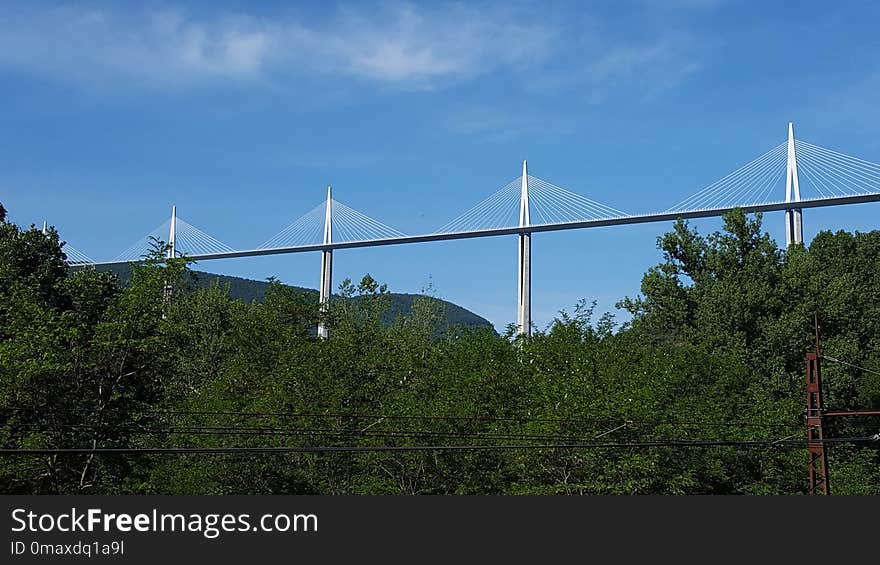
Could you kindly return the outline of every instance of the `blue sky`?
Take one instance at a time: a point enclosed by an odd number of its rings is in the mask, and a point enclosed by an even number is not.
[[[99,260],[111,258],[166,219],[173,202],[184,219],[238,249],[256,246],[320,202],[329,183],[337,199],[407,233],[430,232],[519,175],[524,157],[532,174],[630,213],[663,210],[783,141],[791,120],[797,137],[875,162],[880,161],[880,119],[876,110],[880,85],[880,6],[872,2],[770,2],[683,0],[679,1],[431,3],[148,2],[0,3],[0,199],[18,223],[53,223],[73,246]],[[337,252],[334,265],[336,282],[368,272],[398,292],[417,292],[431,284],[438,295],[483,314],[500,328],[515,320],[516,241],[509,237]],[[536,235],[533,242],[533,311],[539,327],[581,298],[598,300],[600,310],[613,310],[615,300],[638,293],[641,274],[660,259],[654,239],[671,226],[659,224]],[[197,268],[260,279],[273,275],[290,284],[317,287],[320,261],[316,254],[207,262]],[[879,205],[869,204],[804,213],[807,239],[821,229],[876,230]],[[781,213],[764,216],[769,233],[784,242]],[[694,222],[704,232],[719,227],[715,219]]]

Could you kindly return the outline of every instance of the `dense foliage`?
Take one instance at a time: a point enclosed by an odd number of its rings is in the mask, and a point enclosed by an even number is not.
[[[726,215],[724,231],[704,237],[682,222],[658,241],[664,260],[644,276],[641,296],[620,302],[634,317],[620,328],[608,314],[594,321],[589,303],[581,303],[527,340],[485,328],[437,332],[438,302],[416,298],[409,313],[388,320],[389,292],[367,275],[358,285],[345,280],[327,314],[320,311],[312,297],[272,282],[262,302],[232,299],[225,286],[196,287],[185,260],[163,261],[161,245],[121,286],[115,274],[84,270],[68,274],[58,234],[13,226],[0,206],[0,443],[7,449],[126,447],[274,447],[474,445],[544,445],[602,441],[614,443],[683,439],[803,439],[804,354],[812,345],[814,312],[821,320],[824,352],[851,365],[824,363],[827,403],[837,408],[876,407],[880,402],[880,348],[880,234],[820,233],[809,246],[780,250],[761,228],[761,220],[736,212]],[[803,448],[716,446],[711,447],[569,448],[278,453],[0,455],[0,489],[6,493],[716,493],[804,493],[807,454]],[[877,449],[836,445],[831,448],[832,487],[837,494],[880,492]],[[879,422],[870,418],[844,420],[827,431],[833,436],[861,436],[876,433]],[[313,328],[322,315],[331,329],[331,339],[316,339]]]

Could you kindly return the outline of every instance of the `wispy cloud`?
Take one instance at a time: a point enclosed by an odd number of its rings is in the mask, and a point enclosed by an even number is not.
[[[681,35],[677,37],[666,36],[639,43],[601,39],[593,36],[585,40],[573,41],[571,50],[577,53],[576,57],[556,60],[533,73],[526,73],[527,79],[522,84],[531,94],[551,100],[561,97],[573,97],[590,105],[602,105],[613,97],[626,96],[641,101],[653,100],[685,83],[689,77],[703,69],[703,59],[689,50],[693,40]],[[571,130],[572,122],[569,116],[561,116],[553,111],[553,102],[546,102],[525,107],[511,108],[502,99],[493,105],[470,105],[453,106],[450,110],[445,125],[452,132],[463,136],[476,137],[489,141],[502,141],[538,134],[543,136],[565,134]]]
[[[342,17],[336,22],[330,40],[305,41],[309,47],[321,53],[323,61],[335,66],[336,70],[383,81],[409,81],[428,83],[436,79],[476,76],[500,68],[538,63],[550,54],[555,37],[552,28],[538,23],[520,23],[503,10],[454,5],[435,11],[403,4],[383,13],[370,15],[351,9],[345,10]]]
[[[637,41],[626,39],[608,39],[597,36],[581,38],[574,50],[579,54],[579,59],[545,69],[540,81],[532,81],[528,86],[538,93],[557,93],[562,92],[579,97],[593,104],[603,104],[610,96],[624,94],[645,100],[650,99],[681,85],[694,74],[702,69],[711,46],[704,42],[699,50],[695,47],[698,41],[688,34],[680,32]]]
[[[212,22],[196,22],[173,10],[152,11],[142,14],[127,14],[66,7],[42,12],[23,10],[8,14],[0,22],[0,65],[40,75],[75,79],[95,83],[135,81],[164,86],[190,84],[206,78],[237,78],[257,76],[264,67],[270,48],[271,38],[258,22],[245,17],[228,17]]]
[[[613,89],[624,83],[637,87],[644,97],[650,97],[679,85],[691,75],[701,69],[702,63],[699,55],[694,54],[692,40],[685,36],[672,37],[666,36],[647,43],[616,45],[602,53],[585,68],[582,77],[584,81],[592,87],[592,97],[597,101],[602,100]]]
[[[477,137],[485,141],[502,142],[530,135],[557,135],[569,132],[572,127],[571,121],[552,112],[533,109],[526,112],[517,112],[498,106],[468,106],[452,108],[445,118],[445,125],[448,130],[455,134],[467,137]]]
[[[0,10],[0,72],[6,70],[104,88],[184,89],[209,85],[299,85],[302,77],[340,78],[394,89],[413,90],[433,89],[502,73],[522,77],[513,84],[534,92],[575,94],[597,104],[624,88],[649,96],[674,88],[700,69],[705,53],[686,32],[658,29],[656,35],[636,39],[616,34],[585,7],[562,16],[537,4],[408,3],[394,2],[375,5],[349,3],[319,14],[248,12],[198,12],[175,6],[122,8],[119,4],[97,8],[71,4],[40,9],[25,4]]]
[[[250,81],[302,74],[339,75],[410,88],[429,88],[445,81],[472,78],[501,68],[539,63],[550,51],[555,37],[551,29],[540,24],[519,22],[503,10],[454,5],[441,8],[419,7],[408,4],[390,4],[368,10],[358,5],[341,8],[322,24],[291,16],[280,18],[242,14],[230,14],[196,17],[177,7],[130,12],[62,7],[49,10],[11,9],[0,18],[0,67],[99,84],[125,84],[126,80],[160,87],[196,85],[208,81]]]

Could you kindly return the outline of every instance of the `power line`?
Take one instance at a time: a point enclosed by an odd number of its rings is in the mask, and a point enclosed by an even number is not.
[[[676,440],[670,441],[627,442],[591,442],[571,444],[543,444],[461,445],[381,446],[297,446],[275,447],[181,447],[159,448],[65,448],[23,449],[0,449],[0,455],[28,455],[137,454],[223,454],[246,453],[342,453],[365,452],[420,452],[518,450],[599,449],[689,448],[734,447],[751,448],[806,448],[810,442],[806,440],[787,440],[783,441],[761,440],[736,441],[722,440]],[[811,443],[845,443],[857,445],[868,444],[880,444],[880,440],[873,437],[848,437],[815,440]]]
[[[613,429],[605,431],[597,435],[589,434],[558,433],[542,434],[487,432],[450,432],[427,430],[376,430],[372,431],[327,429],[265,428],[188,427],[164,429],[136,429],[128,430],[134,435],[196,435],[219,436],[252,436],[275,437],[306,436],[330,436],[356,438],[442,438],[500,440],[546,441],[550,440],[585,441],[598,438],[623,428],[623,425]],[[100,429],[100,426],[82,425],[84,426],[71,425],[49,428],[24,428],[19,430],[33,433],[52,432],[83,429],[89,430]]]
[[[842,364],[849,367],[854,368],[870,373],[877,375],[880,375],[880,371],[870,369],[863,367],[841,360],[835,358],[830,356],[824,355],[820,355],[820,358],[836,363]]]
[[[771,423],[760,423],[749,421],[726,420],[722,421],[694,421],[633,419],[621,417],[608,418],[588,417],[556,418],[506,417],[481,416],[413,415],[347,413],[334,412],[318,413],[276,412],[216,411],[159,410],[147,410],[143,411],[115,409],[104,409],[105,412],[129,414],[151,415],[222,415],[257,418],[281,417],[285,418],[328,419],[332,418],[347,419],[377,419],[400,420],[511,422],[530,423],[563,423],[586,422],[640,424],[655,425],[669,425],[721,427],[725,426],[738,427],[791,427],[797,424]],[[81,412],[92,414],[91,410],[71,408],[45,408],[6,407],[0,410],[42,412]]]
[[[427,437],[450,438],[509,439],[536,440],[577,440],[586,439],[581,435],[551,434],[539,435],[531,434],[463,432],[443,432],[420,430],[361,431],[355,430],[303,429],[279,428],[222,428],[199,427],[195,428],[155,429],[130,430],[136,435],[212,435],[267,436],[331,436],[354,437],[391,437],[412,438]],[[61,431],[65,428],[47,428],[45,429],[29,429],[23,430],[36,433],[45,432]]]

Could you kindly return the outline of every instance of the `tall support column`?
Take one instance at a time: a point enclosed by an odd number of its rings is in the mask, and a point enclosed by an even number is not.
[[[530,233],[525,232],[518,234],[518,279],[517,330],[519,335],[529,336],[531,331],[531,279],[530,275],[531,260]],[[521,196],[519,226],[527,228],[530,224],[527,163],[524,159],[522,170]]]
[[[169,232],[168,245],[166,253],[166,259],[173,259],[176,255],[175,241],[176,239],[176,206],[172,204],[171,218]],[[165,305],[167,305],[171,298],[173,293],[173,286],[166,280],[163,291]],[[163,309],[162,318],[166,319],[166,314]]]
[[[799,202],[801,199],[799,185],[794,137],[793,132],[793,125],[790,121],[788,129],[788,146],[787,161],[786,184],[786,202]],[[786,235],[786,243],[788,247],[794,244],[803,244],[802,212],[800,208],[788,208],[785,213]]]
[[[327,313],[331,296],[332,284],[332,249],[326,248],[321,251],[321,275],[319,289],[319,295],[320,309],[322,317]],[[332,243],[332,189],[328,185],[325,213],[325,219],[323,239],[323,244],[328,245]],[[318,336],[321,338],[328,338],[328,330],[323,319],[320,319],[318,326]]]
[[[175,243],[176,237],[176,206],[172,204],[172,209],[168,245],[167,254],[167,258],[174,258],[176,255]]]

